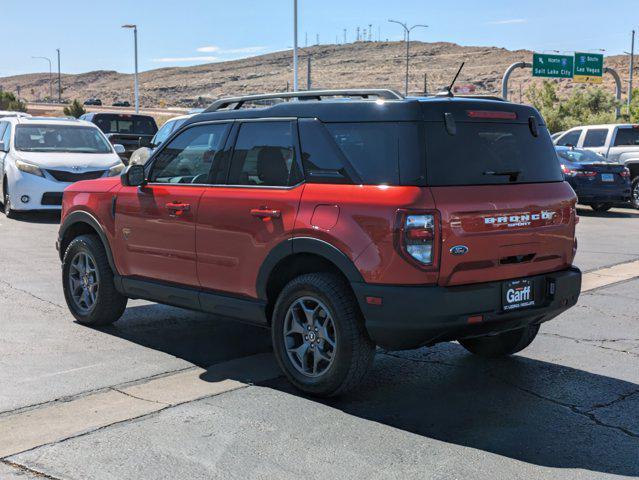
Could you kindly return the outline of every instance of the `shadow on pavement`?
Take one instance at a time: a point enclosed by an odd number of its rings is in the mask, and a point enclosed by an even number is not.
[[[628,218],[639,217],[639,210],[634,210],[629,208],[619,209],[614,209],[610,211],[604,212],[596,212],[589,207],[585,207],[577,206],[577,212],[579,216],[588,217]]]
[[[340,399],[320,400],[303,396],[282,377],[262,383],[262,386],[332,407],[354,416],[387,425],[419,436],[483,451],[544,467],[587,470],[618,475],[639,476],[639,434],[617,428],[626,419],[637,419],[638,411],[624,411],[611,419],[607,417],[605,404],[639,390],[636,384],[560,365],[519,357],[490,361],[470,356],[456,343],[446,343],[433,348],[400,353],[380,352],[367,380],[360,390]],[[154,304],[129,308],[122,320],[102,331],[153,349],[159,350],[201,366],[210,366],[216,363],[271,351],[269,330],[207,315]],[[228,372],[228,377],[242,381],[253,373],[234,370]],[[204,381],[219,381],[225,373],[213,368],[215,375],[201,376]]]
[[[56,224],[60,223],[61,217],[61,211],[35,211],[33,212],[16,212],[13,220],[21,222],[29,223],[52,224]]]

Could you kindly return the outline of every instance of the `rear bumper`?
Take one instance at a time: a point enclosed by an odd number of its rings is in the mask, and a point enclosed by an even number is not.
[[[526,278],[534,279],[536,307],[506,313],[502,309],[502,281],[451,287],[429,286],[397,286],[351,283],[363,313],[367,330],[375,343],[384,348],[399,350],[413,348],[463,338],[498,333],[548,321],[576,304],[581,290],[581,272],[576,268]],[[370,296],[382,298],[382,305],[370,305],[365,299]],[[482,320],[476,323],[469,323],[469,317],[482,315]]]

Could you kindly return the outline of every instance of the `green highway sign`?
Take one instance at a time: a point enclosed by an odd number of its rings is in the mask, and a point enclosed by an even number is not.
[[[572,78],[573,74],[574,56],[551,54],[539,54],[535,53],[533,57],[533,77],[566,78]]]
[[[575,62],[574,73],[574,80],[578,83],[602,83],[602,79],[604,67],[604,58],[603,54],[576,52],[574,58]]]

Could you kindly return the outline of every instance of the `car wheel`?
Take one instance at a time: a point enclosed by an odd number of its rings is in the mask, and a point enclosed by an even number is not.
[[[536,337],[539,331],[539,325],[535,325],[495,335],[459,340],[459,342],[465,349],[474,354],[486,358],[495,358],[512,355],[524,349],[530,345]]]
[[[274,350],[278,363],[291,383],[301,391],[313,395],[326,397],[339,395],[355,388],[364,378],[374,358],[375,346],[367,334],[357,302],[345,281],[336,275],[327,273],[301,275],[286,285],[279,296],[274,309],[272,325],[272,337]]]
[[[632,204],[635,209],[639,209],[639,177],[637,177],[633,180],[632,187],[632,195],[631,200]]]
[[[596,212],[606,212],[612,208],[612,205],[607,203],[594,203],[596,204],[591,204],[591,208]]]
[[[16,216],[16,211],[12,207],[10,199],[9,191],[8,186],[5,179],[3,189],[4,194],[3,199],[3,204],[5,216],[10,219],[14,219]]]
[[[105,250],[99,238],[94,235],[81,235],[71,241],[64,254],[62,273],[63,290],[67,304],[71,312],[78,322],[85,325],[96,326],[111,324],[119,319],[125,310],[128,299],[117,291],[114,284],[114,274],[109,265]]]

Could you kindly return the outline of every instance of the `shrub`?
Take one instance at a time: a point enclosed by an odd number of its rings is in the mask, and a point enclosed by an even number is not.
[[[82,104],[76,99],[68,106],[64,107],[63,111],[66,116],[71,116],[77,118],[81,116],[86,113],[86,111]]]

